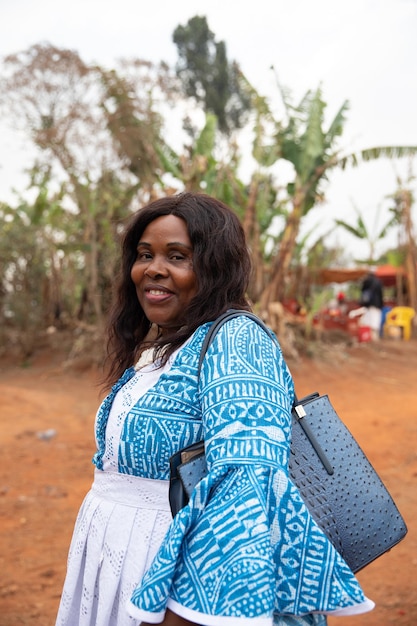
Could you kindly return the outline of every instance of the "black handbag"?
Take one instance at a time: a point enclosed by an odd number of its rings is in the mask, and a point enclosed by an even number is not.
[[[351,433],[338,416],[327,395],[314,393],[302,399],[294,401],[292,412],[292,436],[289,463],[289,476],[297,488],[312,517],[347,563],[353,572],[358,571],[393,547],[404,538],[407,532],[407,527],[390,494]],[[204,442],[200,441],[179,451],[170,458],[170,483],[169,498],[173,517],[187,503],[195,486],[207,473]],[[258,317],[245,311],[231,310],[218,318],[209,330],[202,347],[199,365],[200,369],[205,354],[216,333],[224,322],[239,315],[246,315],[255,321],[273,337],[270,331]]]

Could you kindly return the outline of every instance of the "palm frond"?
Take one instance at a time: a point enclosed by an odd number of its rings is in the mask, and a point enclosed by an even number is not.
[[[325,105],[321,97],[321,91],[319,88],[310,102],[310,106],[308,112],[305,134],[301,138],[301,151],[302,157],[300,160],[298,173],[303,182],[309,179],[317,164],[317,160],[323,155],[323,132],[322,128]]]
[[[277,72],[273,64],[270,68],[273,71],[277,87],[281,97],[282,102],[284,106],[288,120],[291,116],[291,112],[294,108],[292,104],[292,100],[291,91],[287,88],[283,86],[279,80]]]
[[[181,181],[182,177],[180,159],[177,153],[171,148],[166,144],[161,145],[156,145],[155,149],[159,157],[162,167],[166,173],[173,175],[173,176]]]
[[[401,158],[409,156],[414,156],[417,152],[417,146],[387,146],[383,147],[377,147],[363,150],[360,154],[363,161],[369,161],[384,157],[392,159],[393,158]]]
[[[212,155],[215,146],[217,126],[217,117],[211,113],[206,114],[206,121],[205,125],[202,130],[195,143],[194,153],[200,155],[208,157]]]
[[[362,239],[366,238],[366,232],[361,228],[359,224],[355,227],[344,221],[339,219],[335,219],[335,222],[337,225],[342,227],[350,233],[357,238]]]
[[[381,229],[378,234],[377,236],[377,240],[383,239],[387,234],[390,229],[398,223],[397,215],[393,215]]]
[[[342,105],[331,123],[327,132],[325,135],[325,143],[326,147],[331,146],[335,138],[342,135],[344,129],[344,125],[346,121],[346,113],[350,106],[348,101],[346,100]]]
[[[337,161],[337,165],[343,169],[347,166],[356,167],[362,162],[367,162],[381,158],[401,158],[417,155],[417,146],[383,146],[381,147],[376,147],[349,154],[342,157]]]

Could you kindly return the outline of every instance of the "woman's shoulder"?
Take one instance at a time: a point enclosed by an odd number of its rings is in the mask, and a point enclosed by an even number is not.
[[[272,358],[277,358],[281,352],[278,340],[274,333],[261,321],[252,315],[243,311],[231,317],[223,319],[221,323],[217,320],[201,327],[201,332],[195,337],[198,342],[199,349],[206,353],[210,348],[210,353],[218,353],[224,356],[235,353],[241,356],[248,354],[252,355],[261,352]]]
[[[219,318],[217,320],[209,321],[203,324],[196,329],[183,347],[182,354],[184,356],[193,354],[198,356],[203,350],[204,354],[210,347],[216,352],[232,351],[245,352],[256,347],[261,349],[268,347],[273,352],[280,351],[279,344],[273,332],[268,328],[257,322],[252,315],[248,315],[243,311],[234,316],[226,319],[220,324],[217,323]]]
[[[203,330],[205,338],[210,331],[210,327],[215,329],[215,335],[211,337],[209,342],[202,342],[200,352],[200,360],[201,370],[204,374],[203,379],[209,380],[236,375],[239,380],[244,376],[250,375],[256,376],[258,380],[274,380],[285,384],[289,387],[291,377],[283,356],[279,343],[273,332],[252,317],[247,315],[243,312],[227,320],[219,327],[210,325]]]
[[[272,341],[278,345],[277,339],[273,331],[258,317],[252,313],[243,310],[240,312],[234,312],[233,317],[225,318],[223,323],[217,327],[216,334],[230,335],[234,337],[237,333],[242,338],[247,337],[249,340],[254,338],[258,341],[270,343]],[[215,325],[215,322],[209,324],[209,328],[205,332],[205,334],[209,332],[211,327]]]

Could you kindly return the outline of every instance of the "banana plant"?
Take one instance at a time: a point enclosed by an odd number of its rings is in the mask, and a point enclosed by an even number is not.
[[[394,226],[398,224],[398,218],[394,213],[381,228],[377,228],[381,214],[381,203],[377,209],[373,226],[370,230],[366,224],[364,216],[356,206],[353,207],[356,214],[356,224],[352,224],[340,219],[335,219],[336,225],[342,228],[358,239],[367,242],[369,246],[369,254],[367,259],[355,259],[356,262],[374,265],[377,261],[376,256],[376,245],[385,238],[388,233]]]

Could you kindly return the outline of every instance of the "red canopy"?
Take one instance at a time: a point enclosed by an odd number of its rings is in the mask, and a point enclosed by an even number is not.
[[[397,277],[401,277],[406,276],[404,268],[400,267],[396,267],[387,264],[387,265],[378,266],[374,271],[375,275],[379,277],[382,282],[384,286],[395,286],[397,283]]]
[[[371,268],[363,268],[344,269],[342,268],[328,269],[323,269],[319,271],[316,277],[317,284],[341,283],[362,280],[371,270]],[[403,267],[395,267],[391,265],[382,265],[373,268],[372,270],[380,279],[384,286],[395,286],[397,281],[397,276],[402,277],[406,275]]]

